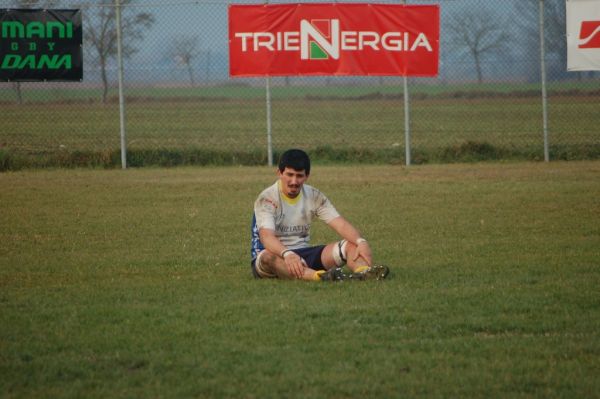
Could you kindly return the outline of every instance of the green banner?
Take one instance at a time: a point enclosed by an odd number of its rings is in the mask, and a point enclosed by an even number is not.
[[[82,42],[82,22],[80,10],[7,9],[0,9],[0,80],[7,81],[43,81],[47,80],[64,81],[80,81],[83,77]]]

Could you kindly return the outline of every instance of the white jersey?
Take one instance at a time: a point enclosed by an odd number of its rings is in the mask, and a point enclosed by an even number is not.
[[[258,231],[262,228],[273,230],[276,236],[286,248],[295,249],[309,246],[310,236],[310,228],[313,220],[316,216],[327,224],[340,215],[325,195],[310,185],[304,184],[301,191],[297,197],[292,199],[283,194],[280,188],[280,180],[263,191],[258,197],[254,205],[254,216],[252,226],[252,244],[251,255],[253,259],[264,247],[260,241]]]

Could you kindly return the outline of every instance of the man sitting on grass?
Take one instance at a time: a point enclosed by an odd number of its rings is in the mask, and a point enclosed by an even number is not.
[[[356,228],[340,215],[325,195],[312,186],[305,184],[310,174],[310,159],[304,151],[292,148],[281,155],[277,173],[279,178],[276,183],[262,191],[255,202],[252,229],[251,265],[253,274],[256,278],[273,278],[296,279],[315,281],[332,281],[341,280],[346,277],[341,268],[345,263],[352,272],[351,279],[381,279],[387,276],[389,269],[385,266],[372,266],[372,256],[369,244],[360,234]],[[338,233],[342,240],[328,245],[309,246],[311,222],[316,216]]]

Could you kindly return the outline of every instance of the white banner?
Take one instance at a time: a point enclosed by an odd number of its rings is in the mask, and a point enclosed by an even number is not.
[[[567,45],[568,58],[567,67],[568,71],[583,71],[600,70],[600,0],[566,0],[566,7]]]

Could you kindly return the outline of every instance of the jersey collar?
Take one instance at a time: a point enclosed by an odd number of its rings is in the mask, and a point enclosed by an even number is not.
[[[281,187],[281,182],[279,179],[277,183],[278,185],[279,191],[284,201],[290,205],[294,205],[298,203],[298,202],[301,198],[303,194],[303,189],[301,190],[300,191],[299,195],[294,198],[291,198],[286,195],[283,191]]]

